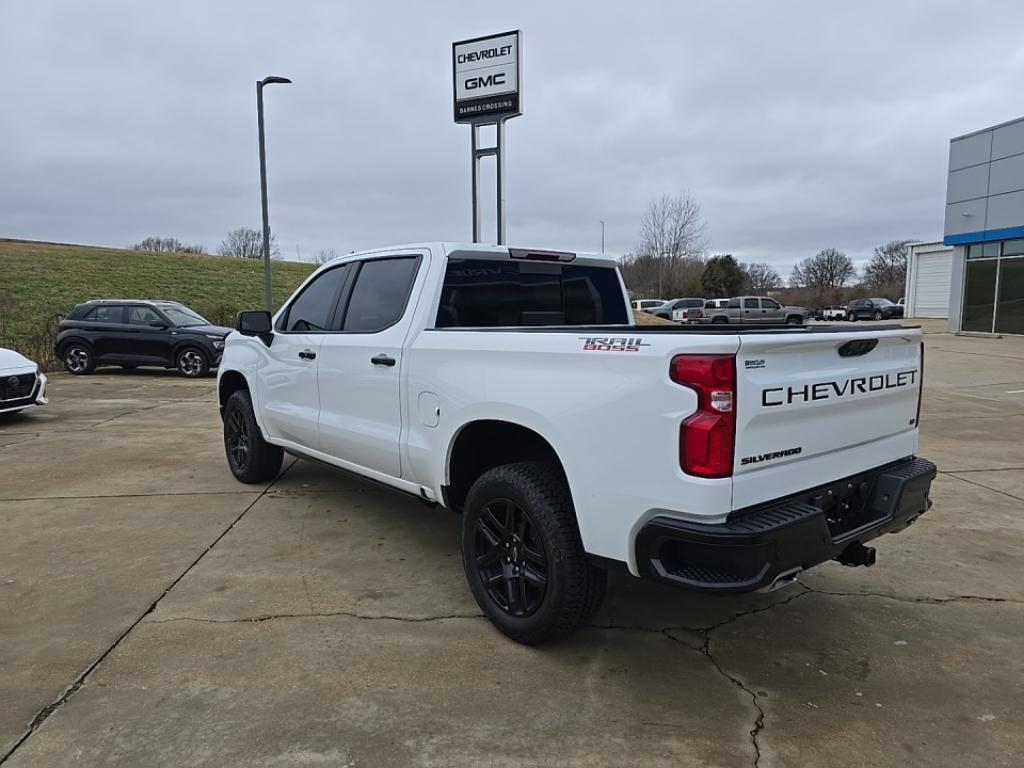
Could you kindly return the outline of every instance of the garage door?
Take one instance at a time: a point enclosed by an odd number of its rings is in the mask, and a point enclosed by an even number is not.
[[[951,272],[953,250],[945,252],[923,253],[917,254],[917,268],[915,278],[916,287],[912,312],[914,317],[927,318],[947,318],[950,295]]]

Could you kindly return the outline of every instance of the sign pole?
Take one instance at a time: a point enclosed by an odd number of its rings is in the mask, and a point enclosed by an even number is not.
[[[497,244],[502,245],[507,242],[506,231],[505,200],[503,183],[504,179],[504,133],[505,119],[499,119],[496,123],[496,204]]]
[[[481,221],[479,199],[479,193],[480,159],[478,155],[479,135],[479,125],[473,124],[471,128],[471,150],[472,180],[471,185],[472,207],[472,239],[473,243],[480,242]]]

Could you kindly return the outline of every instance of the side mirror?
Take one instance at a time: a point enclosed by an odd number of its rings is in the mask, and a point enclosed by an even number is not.
[[[236,316],[235,328],[241,335],[258,337],[269,347],[272,339],[272,322],[270,313],[266,311],[256,310],[239,311]]]
[[[149,326],[156,329],[163,330],[169,327],[162,321],[156,320],[158,321],[150,321]]]

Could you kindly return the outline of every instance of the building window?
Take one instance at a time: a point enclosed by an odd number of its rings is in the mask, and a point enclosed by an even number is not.
[[[988,332],[992,330],[997,264],[996,260],[983,260],[968,263],[966,269],[962,324],[962,331]]]
[[[967,250],[967,261],[965,269],[961,330],[971,332],[1017,334],[1024,334],[1024,239],[970,245]]]
[[[1013,256],[1024,255],[1024,239],[1020,239],[1016,240],[1006,241],[1003,243],[1002,256]]]
[[[1016,334],[1024,334],[1024,257],[1002,258],[999,263],[998,300],[996,306],[994,327],[995,333]]]

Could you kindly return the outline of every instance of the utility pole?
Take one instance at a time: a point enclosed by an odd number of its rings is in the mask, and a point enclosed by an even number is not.
[[[270,76],[256,82],[257,98],[258,128],[262,215],[262,242],[264,269],[265,306],[268,312],[273,313],[272,298],[270,250],[270,235],[268,205],[264,119],[263,98],[262,90],[265,85],[277,83],[286,84],[293,82],[283,77]]]

